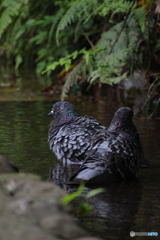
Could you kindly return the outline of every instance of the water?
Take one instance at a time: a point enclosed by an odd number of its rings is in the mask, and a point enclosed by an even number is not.
[[[159,145],[160,139],[160,119],[148,120],[144,118],[135,118],[134,121],[139,131],[146,158],[152,162],[152,166],[139,172],[137,181],[126,183],[118,183],[105,186],[105,192],[99,194],[87,200],[93,207],[93,211],[87,215],[83,215],[79,213],[74,213],[81,221],[83,226],[88,230],[95,235],[100,236],[108,240],[116,239],[121,240],[130,239],[130,231],[141,232],[159,232],[160,236],[160,193],[159,189],[160,177],[160,149]],[[47,141],[48,126],[51,119],[47,116],[54,102],[43,100],[37,101],[7,101],[0,102],[0,153],[6,157],[16,165],[23,172],[35,173],[41,175],[43,179],[49,179],[62,187],[69,192],[74,192],[77,188],[66,185],[66,180],[74,169],[64,170],[49,149]],[[120,106],[113,102],[111,104],[104,99],[98,102],[89,100],[77,100],[75,104],[82,113],[93,116],[106,125],[110,122],[114,111]],[[85,201],[85,198],[75,200],[75,211],[78,204]],[[92,189],[85,187],[83,196]],[[133,239],[139,239],[137,236]]]
[[[47,178],[48,174],[48,170],[55,160],[54,156],[49,150],[47,140],[48,125],[50,120],[47,115],[50,107],[52,103],[48,103],[41,101],[37,101],[33,102],[0,102],[0,140],[1,138],[0,147],[0,153],[5,156],[19,167],[20,171],[35,173],[40,174],[43,178]]]

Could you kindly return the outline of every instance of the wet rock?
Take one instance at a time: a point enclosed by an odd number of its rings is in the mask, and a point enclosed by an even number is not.
[[[136,71],[128,77],[127,81],[125,80],[124,79],[121,83],[124,87],[124,88],[126,91],[132,88],[139,89],[142,91],[144,91],[145,87],[145,72]]]
[[[139,72],[135,71],[134,73],[129,76],[127,80],[123,80],[121,83],[121,86],[123,86],[124,92],[124,103],[129,106],[132,106],[133,110],[135,115],[143,113],[142,112],[142,108],[144,104],[146,97],[146,86],[145,73],[140,71]]]
[[[0,223],[0,239],[3,240],[13,239],[20,240],[61,240],[59,239],[72,240],[76,239],[79,240],[94,240],[94,238],[90,238],[89,234],[85,230],[80,227],[80,223],[70,216],[68,212],[68,208],[64,207],[60,204],[60,200],[66,193],[55,184],[46,182],[42,182],[38,176],[30,174],[18,173],[20,174],[0,174],[0,210],[1,214]],[[99,240],[96,237],[95,240]]]
[[[14,172],[18,172],[18,168],[11,163],[4,157],[0,155],[0,173],[7,173]]]

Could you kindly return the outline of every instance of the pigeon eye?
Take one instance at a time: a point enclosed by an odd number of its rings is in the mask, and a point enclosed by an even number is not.
[[[58,108],[55,110],[59,111],[62,109]]]

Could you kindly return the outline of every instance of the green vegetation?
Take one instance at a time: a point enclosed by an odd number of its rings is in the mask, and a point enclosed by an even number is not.
[[[84,201],[80,201],[82,202],[78,205],[78,207],[77,211],[81,213],[86,214],[92,211],[93,207],[92,206],[89,202],[87,202],[88,199],[97,195],[100,193],[104,192],[104,190],[103,188],[99,188],[89,191],[85,196],[83,193],[85,188],[85,184],[83,183],[81,183],[76,192],[71,193],[62,198],[61,201],[62,205],[66,205],[77,199],[81,198]]]
[[[38,75],[45,74],[55,79],[58,74],[65,70],[67,73],[63,79],[63,85],[62,98],[64,99],[70,90],[71,86],[78,85],[80,81],[88,81],[89,84],[96,82],[106,83],[111,85],[126,79],[126,77],[136,70],[142,70],[146,73],[148,84],[156,83],[154,78],[150,83],[150,74],[156,73],[159,79],[158,65],[160,61],[159,53],[160,49],[160,34],[158,30],[159,26],[157,14],[160,14],[157,2],[153,0],[140,1],[119,0],[115,1],[111,0],[66,0],[60,1],[47,0],[43,1],[15,0],[2,0],[0,4],[0,9],[1,13],[0,20],[0,51],[1,61],[8,65],[14,65],[16,71],[22,68],[29,69],[34,69]]]

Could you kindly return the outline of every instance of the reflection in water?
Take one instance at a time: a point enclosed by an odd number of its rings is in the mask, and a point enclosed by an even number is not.
[[[89,216],[78,216],[84,224],[84,226],[92,232],[109,240],[112,239],[119,240],[130,239],[129,234],[130,231],[145,232],[151,231],[158,232],[160,219],[160,193],[159,189],[160,175],[160,149],[159,145],[160,139],[160,119],[156,119],[148,120],[144,118],[133,119],[140,134],[146,158],[152,162],[152,166],[147,169],[141,170],[138,175],[139,182],[119,183],[105,186],[105,192],[93,197],[88,200],[94,206],[93,211]],[[70,176],[75,170],[77,166],[67,169],[57,165],[57,160],[49,149],[47,139],[49,120],[48,113],[54,102],[38,101],[33,102],[0,102],[0,153],[6,157],[17,166],[21,171],[40,174],[45,179],[47,179],[49,170],[52,166],[49,179],[64,188],[66,192],[75,192],[78,186],[71,186],[66,184]],[[112,117],[115,110],[122,105],[117,105],[114,101],[110,102],[106,99],[102,99],[98,102],[81,100],[73,103],[77,109],[84,114],[89,115],[94,117],[104,125],[108,125]],[[92,189],[85,187],[84,195]],[[81,199],[77,199],[74,206],[76,207]]]
[[[128,183],[123,183],[115,184],[108,186],[106,186],[105,193],[101,193],[88,201],[94,205],[92,217],[94,215],[94,219],[98,219],[99,225],[98,229],[96,222],[92,221],[94,232],[98,232],[103,237],[107,236],[106,240],[115,238],[116,240],[118,235],[120,239],[124,239],[129,237],[129,234],[132,229],[134,218],[138,210],[138,206],[140,199],[141,201],[142,188],[141,184],[137,182],[132,182]],[[85,219],[82,220],[85,222]]]
[[[92,197],[87,200],[93,207],[93,211],[87,216],[78,216],[81,220],[86,228],[90,229],[90,231],[103,237],[107,236],[107,239],[117,239],[116,236],[123,237],[119,239],[124,239],[129,237],[129,232],[133,230],[132,228],[135,216],[138,211],[138,206],[141,199],[142,192],[143,188],[141,183],[136,179],[132,181],[126,182],[116,183],[104,186],[105,192],[99,194]],[[77,170],[77,166],[71,166],[65,167],[58,163],[55,167],[50,170],[49,180],[52,181],[62,187],[66,192],[71,193],[77,190],[77,186],[69,185],[67,184],[70,178]],[[80,203],[85,200],[81,198],[77,198],[73,203],[76,208]],[[85,187],[84,191],[82,196],[85,196],[88,192],[94,188]]]
[[[52,168],[50,168],[48,181],[52,181],[64,189],[68,192],[70,192],[69,187],[69,180],[74,173],[76,172],[79,167],[79,165],[73,164],[66,166],[65,166],[62,164],[54,164],[56,165]]]

